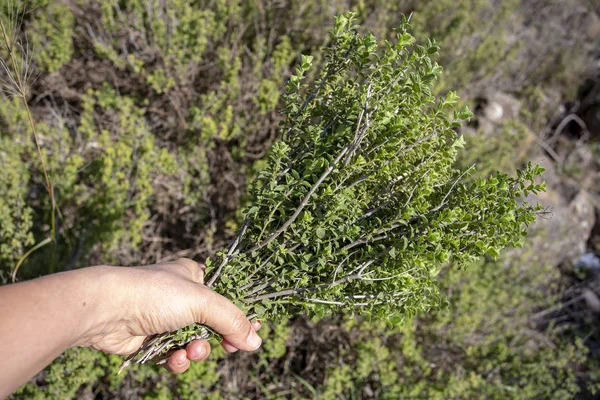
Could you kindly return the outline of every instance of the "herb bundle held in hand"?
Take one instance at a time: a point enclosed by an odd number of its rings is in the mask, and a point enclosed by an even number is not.
[[[358,35],[353,14],[336,18],[331,47],[324,50],[325,61],[323,69],[312,86],[304,82],[313,57],[303,56],[296,73],[288,83],[280,141],[272,147],[267,166],[260,174],[251,191],[252,204],[246,211],[246,219],[230,247],[207,262],[209,273],[208,285],[235,302],[251,316],[274,320],[297,314],[320,315],[341,310],[387,319],[391,323],[400,323],[403,317],[427,310],[439,303],[436,274],[445,263],[461,266],[485,255],[496,256],[506,245],[519,245],[540,208],[514,199],[544,189],[532,180],[544,170],[538,166],[529,166],[514,178],[501,174],[464,183],[472,168],[461,172],[453,168],[455,156],[464,143],[454,130],[472,115],[468,109],[456,110],[457,96],[452,92],[436,100],[431,88],[443,69],[430,59],[438,53],[438,42],[427,40],[424,46],[416,45],[404,17],[395,43],[386,42],[379,47],[373,34]],[[197,325],[150,338],[124,365],[163,356],[171,349],[212,333],[207,327]]]

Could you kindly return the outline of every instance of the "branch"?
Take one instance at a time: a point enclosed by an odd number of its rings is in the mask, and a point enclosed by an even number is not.
[[[368,109],[368,103],[371,93],[371,84],[368,85],[365,101],[360,113],[355,132],[353,143],[349,151],[344,164],[347,165],[349,164],[356,150],[364,138],[365,134],[368,129],[370,125],[370,121]],[[362,128],[361,125],[364,114],[365,118],[365,124]]]
[[[378,171],[382,168],[388,165],[396,158],[402,156],[411,150],[424,142],[431,137],[438,133],[435,131],[421,138],[414,143],[403,149],[394,154],[394,156],[386,160],[380,167],[375,169],[369,173],[363,175],[354,182],[349,185],[348,188],[351,188],[362,182],[367,179]],[[384,141],[384,143],[379,144],[373,149],[367,153],[367,156],[387,142],[388,141]]]
[[[209,287],[213,285],[220,275],[223,269],[227,264],[233,256],[235,251],[241,240],[249,224],[249,219],[247,218],[238,235],[230,247],[228,252],[214,274],[210,279],[206,285]]]
[[[333,282],[335,282],[337,274],[342,265],[352,256],[358,252],[359,251],[354,251],[342,260],[337,266],[334,272],[333,278]]]
[[[390,277],[380,278],[367,278],[363,277],[362,279],[368,281],[384,281],[394,279],[403,276],[416,269],[416,267],[414,267],[404,272],[403,272]]]
[[[251,253],[264,247],[274,240],[292,224],[309,202],[310,198],[322,183],[331,173],[342,157],[346,154],[349,149],[349,144],[340,153],[318,180],[311,188],[300,204],[289,219],[276,231],[264,241],[256,245],[247,252]]]
[[[555,143],[556,139],[562,132],[567,125],[571,122],[575,122],[586,135],[589,138],[589,131],[584,121],[578,116],[574,113],[571,113],[564,118],[557,127],[551,137],[547,141],[551,144]]]
[[[369,241],[368,236],[364,235],[347,245],[340,250],[348,250],[358,245],[366,243]],[[385,228],[383,228],[373,233],[373,235],[377,235],[384,234],[392,230],[401,226],[405,225],[405,223],[396,222]],[[384,239],[388,235],[384,236],[375,237],[371,240],[375,240],[375,241]]]
[[[329,284],[325,284],[319,285],[313,288],[299,288],[282,290],[282,291],[268,293],[251,298],[245,298],[244,301],[250,304],[260,301],[279,297],[283,297],[301,294],[301,293],[319,290],[322,289],[330,288],[339,284],[350,281],[355,280],[360,278],[363,270],[374,262],[376,260],[371,260],[367,262],[360,266],[361,269],[358,274],[350,275],[343,278],[337,280]]]
[[[448,197],[449,196],[456,185],[465,174],[475,167],[475,164],[471,166],[460,175],[454,182],[442,200],[440,204],[427,213],[431,213],[437,211],[443,207],[446,203],[446,201]]]
[[[271,285],[271,284],[276,280],[272,279],[255,288],[251,291],[247,294],[249,295],[252,295],[259,292],[264,289]]]
[[[269,293],[257,296],[252,298],[247,298],[243,300],[247,303],[250,304],[260,301],[274,298],[281,297],[289,296],[298,294],[308,290],[308,289],[304,288],[299,289],[289,289],[281,291]]]
[[[312,298],[303,298],[303,300],[304,300],[316,303],[331,305],[341,305],[339,306],[345,305],[345,302],[338,301],[320,300],[322,299]]]

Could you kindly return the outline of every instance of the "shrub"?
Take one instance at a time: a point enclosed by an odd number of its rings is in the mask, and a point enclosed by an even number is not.
[[[33,245],[34,239],[31,231],[33,210],[27,204],[26,198],[27,190],[27,183],[29,179],[29,172],[21,161],[18,150],[18,146],[9,138],[0,135],[0,164],[2,172],[0,174],[0,265],[15,265],[17,261],[29,246]],[[0,283],[8,283],[8,277],[10,270],[0,268]]]
[[[33,58],[37,65],[46,71],[50,72],[54,72],[69,61],[73,52],[72,36],[74,23],[74,18],[70,9],[65,5],[59,3],[49,2],[42,9],[36,10],[34,22],[31,29],[28,32],[33,51]]]
[[[118,96],[112,88],[105,86],[102,90],[90,91],[83,99],[77,137],[71,136],[61,115],[36,123],[36,129],[45,141],[42,151],[53,185],[58,210],[62,211],[59,237],[56,245],[32,254],[24,270],[29,276],[37,274],[40,269],[53,271],[60,257],[62,267],[67,259],[67,268],[75,267],[94,245],[112,251],[120,247],[134,250],[141,242],[145,223],[149,220],[156,180],[175,175],[178,171],[175,156],[165,149],[158,149],[143,117],[143,109],[137,107],[131,98]],[[0,100],[0,116],[4,119],[3,142],[9,143],[9,135],[24,138],[2,148],[2,153],[11,151],[10,158],[4,157],[8,167],[5,176],[9,181],[6,186],[7,194],[2,199],[15,207],[14,221],[2,226],[14,239],[11,245],[13,253],[22,254],[23,247],[33,244],[28,232],[31,227],[33,214],[26,204],[32,201],[22,198],[31,186],[42,187],[38,157],[27,133],[23,128],[27,115],[19,100]],[[35,208],[38,220],[47,221],[46,214],[50,208],[48,196],[39,196]],[[0,259],[3,270],[11,271],[15,264],[15,254],[10,258]],[[117,131],[119,140],[115,142],[111,131]],[[39,226],[35,232],[44,231]],[[30,161],[23,164],[23,158]],[[179,181],[183,183],[183,175]]]
[[[556,328],[539,329],[536,313],[558,304],[560,293],[555,286],[559,275],[552,266],[521,267],[518,260],[487,261],[472,265],[466,270],[445,269],[440,277],[442,290],[449,302],[449,307],[409,321],[400,329],[390,329],[379,323],[356,320],[347,324],[352,340],[338,356],[343,359],[329,367],[324,381],[310,380],[322,398],[377,398],[390,399],[408,397],[437,399],[456,398],[520,399],[524,398],[547,399],[572,399],[579,391],[577,370],[587,362],[587,352],[580,341],[568,342]],[[522,290],[522,285],[539,290]]]
[[[273,145],[268,163],[251,190],[252,204],[246,211],[246,219],[229,250],[206,262],[212,274],[207,284],[236,302],[252,316],[275,320],[298,313],[322,316],[335,310],[346,310],[384,319],[396,326],[406,317],[425,312],[439,304],[436,276],[441,266],[450,261],[459,267],[487,254],[496,257],[505,245],[520,245],[528,224],[534,220],[538,208],[514,199],[544,189],[533,181],[544,169],[530,165],[513,179],[500,173],[488,180],[478,179],[467,185],[460,181],[471,169],[461,172],[452,168],[457,152],[465,142],[454,131],[472,114],[466,109],[456,111],[457,96],[452,92],[436,101],[431,89],[442,69],[429,58],[438,53],[438,43],[428,40],[426,46],[415,45],[406,18],[398,31],[396,43],[385,42],[383,51],[378,53],[376,38],[371,34],[360,35],[351,13],[337,18],[332,35],[332,45],[324,54],[326,62],[314,86],[302,81],[311,67],[312,57],[304,57],[287,85],[281,141]],[[151,340],[129,358],[141,362],[171,347],[162,345],[166,339],[182,345],[198,334],[206,335],[205,327],[192,327]]]

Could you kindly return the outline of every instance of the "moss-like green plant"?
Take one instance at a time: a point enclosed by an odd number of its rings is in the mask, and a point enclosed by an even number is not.
[[[51,205],[50,218],[51,229],[50,236],[40,242],[26,253],[15,265],[12,274],[12,281],[16,280],[16,273],[23,261],[32,251],[56,240],[55,199],[52,183],[47,170],[45,158],[42,151],[38,134],[33,116],[29,106],[28,98],[33,72],[31,57],[27,42],[21,39],[18,32],[21,22],[19,10],[13,8],[11,3],[8,7],[0,7],[0,90],[3,97],[19,99],[24,109],[27,122],[34,140],[45,181],[45,188],[48,193]]]
[[[236,14],[240,6],[235,2],[226,0],[216,2],[210,7],[200,7],[195,3],[184,0],[150,1],[133,1],[122,4],[115,0],[106,0],[101,2],[101,16],[102,24],[98,26],[98,31],[95,35],[94,46],[98,54],[111,60],[120,68],[131,67],[137,75],[144,77],[149,86],[159,94],[166,92],[176,84],[188,83],[194,72],[197,64],[203,60],[205,50],[228,31],[226,22],[231,14]],[[123,53],[116,38],[128,31],[135,31],[137,36],[136,47],[144,51]],[[158,60],[149,58],[144,52],[150,49],[156,53]]]
[[[442,69],[430,58],[438,53],[439,43],[427,39],[425,46],[415,45],[408,21],[404,17],[395,43],[385,42],[382,51],[378,51],[377,39],[371,34],[360,35],[352,13],[336,18],[331,47],[325,50],[326,62],[315,85],[305,84],[304,78],[311,67],[311,57],[304,57],[287,85],[281,141],[273,146],[267,167],[261,172],[251,191],[253,202],[245,212],[246,218],[230,248],[207,261],[210,273],[207,284],[237,303],[251,316],[275,320],[299,313],[321,316],[336,310],[345,310],[383,319],[398,325],[405,317],[426,311],[439,304],[436,276],[442,265],[451,262],[460,267],[487,254],[496,257],[504,246],[521,244],[527,226],[540,208],[526,203],[518,204],[514,199],[544,189],[533,181],[543,170],[531,164],[514,178],[504,174],[463,183],[471,168],[461,171],[453,168],[457,153],[464,143],[454,130],[472,114],[466,109],[456,110],[457,96],[452,92],[440,99],[435,98],[431,90]],[[153,337],[126,361],[143,362],[197,337],[206,337],[211,332],[205,326],[192,326],[177,332]]]
[[[490,399],[571,399],[580,391],[577,365],[582,366],[590,362],[580,340],[571,342],[565,339],[557,328],[539,329],[537,313],[558,303],[561,295],[553,288],[560,274],[554,267],[524,264],[518,259],[510,261],[505,258],[500,261],[479,262],[471,265],[467,271],[445,270],[440,277],[440,286],[450,302],[449,307],[412,320],[399,329],[389,329],[379,323],[356,320],[349,321],[346,328],[355,334],[354,345],[342,354],[344,366],[354,365],[350,368],[329,367],[323,385],[316,388],[322,398],[350,397],[354,393],[361,393],[366,386],[376,390],[375,398],[394,399],[398,398],[457,399],[485,398]],[[522,290],[522,285],[539,290]]]
[[[0,268],[0,283],[8,283],[8,268],[3,271],[2,265],[13,266],[29,246],[33,245],[34,239],[31,230],[33,222],[32,217],[33,212],[26,202],[27,183],[29,179],[29,172],[25,165],[21,162],[18,147],[11,138],[0,137]]]
[[[81,110],[76,136],[71,135],[61,116],[57,113],[44,121],[34,122],[35,129],[44,140],[38,156],[37,147],[28,140],[28,113],[20,99],[0,99],[0,117],[3,123],[0,139],[0,151],[6,170],[1,179],[6,183],[0,191],[0,202],[3,212],[12,219],[4,219],[0,232],[3,238],[2,253],[7,257],[0,257],[0,270],[11,271],[31,244],[32,233],[40,236],[40,225],[31,230],[34,220],[46,220],[52,207],[49,196],[42,197],[32,205],[28,205],[26,195],[32,186],[41,186],[44,181],[40,171],[42,159],[52,181],[53,193],[57,209],[61,211],[61,221],[56,246],[32,253],[27,259],[24,269],[30,269],[24,276],[33,276],[60,268],[73,268],[96,246],[113,250],[120,246],[136,249],[142,241],[143,225],[149,220],[154,200],[154,182],[161,177],[179,176],[182,190],[186,190],[182,182],[189,177],[180,170],[179,159],[165,148],[159,148],[143,116],[143,108],[137,106],[131,97],[117,95],[115,90],[107,85],[100,90],[92,90],[82,97]],[[190,157],[195,148],[188,148],[181,161],[191,173],[198,162],[204,162],[200,156]],[[206,178],[195,175],[188,178],[196,180],[192,189],[201,197]],[[205,163],[197,167],[206,167]]]
[[[153,176],[159,173],[163,173],[168,176],[177,173],[177,163],[172,154],[165,149],[158,149],[143,117],[143,109],[137,106],[132,98],[118,96],[112,87],[106,86],[101,90],[89,92],[84,99],[79,131],[87,143],[97,143],[98,151],[94,154],[87,154],[92,165],[81,173],[83,178],[78,184],[64,186],[73,188],[70,200],[77,202],[82,217],[87,220],[85,236],[90,238],[85,241],[86,246],[96,243],[100,243],[112,249],[119,245],[126,244],[135,248],[142,240],[143,225],[150,217],[149,204],[154,191],[152,183]],[[96,115],[114,121],[114,125],[108,126],[97,120]],[[115,142],[107,128],[118,130],[119,140]],[[131,216],[126,225],[122,224],[127,215]]]
[[[69,61],[73,52],[72,36],[73,32],[74,18],[72,13],[68,6],[58,3],[49,2],[37,12],[32,29],[27,32],[33,48],[33,58],[37,65],[46,71],[50,72],[54,72]]]

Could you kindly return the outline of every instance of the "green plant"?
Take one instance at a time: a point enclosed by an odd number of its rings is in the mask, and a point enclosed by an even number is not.
[[[152,0],[148,2],[134,1],[123,4],[115,0],[104,0],[101,5],[101,23],[94,27],[97,32],[93,33],[94,48],[100,55],[109,59],[119,68],[129,67],[138,75],[143,77],[149,86],[159,94],[167,92],[177,84],[185,84],[192,78],[197,66],[202,60],[207,49],[227,33],[226,22],[230,15],[236,15],[240,6],[235,2],[225,0],[216,2],[212,7],[199,7],[192,2],[181,0],[170,0],[164,1]],[[158,59],[151,58],[143,51],[128,52],[121,48],[117,38],[130,32],[136,32],[136,48],[152,49]]]
[[[416,45],[406,17],[398,30],[396,43],[385,42],[383,52],[378,52],[376,38],[371,34],[358,34],[353,13],[336,18],[331,45],[325,52],[326,62],[315,85],[307,85],[303,80],[310,68],[312,57],[304,57],[287,85],[282,133],[283,140],[273,145],[267,166],[260,174],[251,191],[253,199],[237,237],[228,249],[207,261],[211,274],[206,284],[234,301],[251,316],[275,320],[298,313],[322,316],[336,310],[355,312],[387,320],[391,325],[398,325],[405,317],[426,311],[439,304],[436,276],[442,265],[451,262],[459,268],[487,254],[497,258],[502,247],[520,245],[528,224],[533,221],[540,207],[517,203],[515,199],[544,189],[533,181],[544,169],[530,164],[514,178],[499,173],[489,179],[477,179],[466,185],[461,181],[471,170],[459,171],[452,168],[458,151],[465,141],[454,130],[472,115],[468,109],[456,110],[457,96],[452,92],[436,101],[431,89],[442,68],[430,59],[438,53],[439,43],[427,39],[426,46]],[[173,347],[210,334],[210,329],[196,325],[178,331],[153,337],[124,363],[143,362]]]
[[[73,50],[72,36],[73,32],[74,18],[72,13],[68,6],[55,2],[49,2],[46,4],[39,4],[42,6],[35,16],[35,22],[32,27],[28,32],[32,47],[35,51],[33,53],[33,59],[39,67],[49,72],[55,72],[63,65],[67,63],[72,56]]]
[[[449,307],[412,319],[399,329],[391,329],[380,323],[355,319],[346,324],[353,342],[338,354],[342,361],[329,366],[323,383],[316,386],[321,398],[352,398],[352,394],[361,393],[366,387],[375,392],[373,398],[394,399],[400,398],[455,399],[570,399],[582,389],[578,386],[579,372],[578,368],[588,363],[587,352],[581,342],[567,340],[556,327],[541,328],[536,317],[539,311],[560,303],[560,291],[555,286],[560,274],[551,266],[521,264],[521,260],[503,258],[497,261],[488,260],[471,265],[467,270],[445,269],[440,276],[441,290],[449,301]]]
[[[45,159],[41,149],[38,134],[32,113],[29,107],[28,98],[33,72],[30,50],[27,43],[22,41],[19,36],[20,23],[19,10],[15,9],[8,9],[8,18],[3,14],[7,10],[1,9],[0,14],[0,85],[4,95],[17,98],[21,101],[27,116],[27,122],[34,140],[45,181],[45,188],[49,195],[51,206],[50,217],[51,225],[50,236],[36,245],[33,249],[41,247],[48,243],[56,241],[55,200],[53,187],[48,172]],[[12,280],[15,281],[17,272],[24,259],[30,253],[26,253],[16,264],[12,273]]]
[[[178,152],[160,147],[143,117],[143,108],[137,106],[134,98],[118,95],[112,87],[106,85],[100,90],[91,90],[83,95],[76,136],[71,135],[62,117],[57,113],[41,121],[34,121],[35,130],[45,139],[40,149],[48,173],[52,178],[55,206],[60,210],[57,239],[54,246],[49,246],[28,256],[21,277],[29,277],[55,270],[78,267],[84,261],[94,247],[115,252],[116,248],[137,249],[143,239],[145,225],[156,206],[155,188],[158,181],[168,181],[183,192],[184,180],[188,178],[180,168],[180,163],[184,164],[192,150]],[[7,220],[0,230],[2,236],[11,235],[13,239],[3,242],[2,253],[11,252],[11,258],[0,257],[0,269],[11,270],[27,249],[33,236],[47,235],[42,224],[32,222],[45,220],[52,207],[46,196],[35,200],[25,197],[32,187],[41,186],[42,174],[36,173],[40,165],[36,147],[27,140],[28,113],[19,99],[0,99],[0,115],[3,123],[0,142],[4,145],[0,151],[7,169],[4,175],[7,185],[0,201],[13,209],[11,221]],[[200,193],[204,179],[196,178],[196,191]],[[110,262],[112,255],[106,257],[103,262]],[[178,154],[187,157],[179,161]],[[13,186],[19,181],[18,190]],[[45,243],[42,237],[37,243]]]
[[[488,177],[499,171],[507,174],[517,166],[523,165],[533,152],[531,148],[534,142],[533,133],[528,129],[526,125],[516,120],[508,120],[499,125],[495,131],[490,136],[480,132],[470,135],[465,135],[465,151],[459,153],[457,160],[457,165],[461,168],[465,168],[476,163],[477,169],[475,176]]]
[[[33,222],[32,218],[33,210],[26,203],[26,183],[29,179],[29,172],[20,159],[17,147],[10,138],[0,137],[0,184],[0,265],[4,264],[14,266],[28,247],[34,244],[34,239],[31,230]],[[0,267],[0,283],[8,283],[8,271],[3,271]]]

